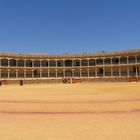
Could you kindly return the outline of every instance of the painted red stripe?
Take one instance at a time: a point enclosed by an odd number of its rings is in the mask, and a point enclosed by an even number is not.
[[[119,110],[115,111],[117,110],[107,111],[88,111],[76,112],[78,111],[72,112],[65,111],[57,112],[26,112],[18,111],[20,112],[16,111],[18,112],[14,111],[2,111],[1,109],[0,114],[8,114],[12,115],[13,114],[14,115],[15,114],[19,115],[17,114],[21,115],[19,114],[24,115],[31,115],[29,114],[38,115],[59,115],[63,114],[61,115],[66,114],[72,115],[73,113],[73,115],[76,114],[113,114],[128,113],[140,113],[140,109],[134,109],[132,110]]]
[[[69,101],[71,100],[67,101],[48,101],[34,100],[0,100],[0,103],[19,103],[17,104],[24,103],[40,103],[44,104],[51,103],[61,103],[59,104],[64,103],[86,103],[84,104],[91,103],[110,103],[125,102],[135,102],[140,101],[140,99],[136,98],[138,99],[124,99],[110,100],[97,100],[91,101],[93,100],[79,101]]]

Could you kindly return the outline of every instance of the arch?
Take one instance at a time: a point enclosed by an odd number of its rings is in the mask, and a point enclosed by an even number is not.
[[[26,78],[32,78],[32,70],[31,69],[27,69],[26,72]]]
[[[88,60],[86,59],[82,59],[81,62],[81,66],[88,66]]]
[[[129,64],[137,62],[135,61],[135,59],[136,61],[135,56],[129,56],[128,59]]]
[[[48,78],[48,70],[46,69],[42,69],[42,78]]]
[[[106,58],[104,59],[105,65],[111,65],[111,58]]]
[[[81,74],[82,77],[88,77],[88,74],[87,69],[82,69]]]
[[[114,65],[118,65],[119,63],[119,58],[118,57],[114,57],[113,59],[112,57],[112,64]]]
[[[9,74],[9,78],[16,78],[16,70],[15,69],[11,69]]]
[[[32,60],[26,60],[26,67],[33,67],[33,65]]]
[[[40,77],[40,73],[39,69],[35,69],[33,72],[34,76],[34,78],[39,78]]]
[[[48,67],[48,60],[42,60],[41,63],[42,63],[42,67]]]
[[[8,67],[8,61],[10,60],[6,59],[1,59],[1,66],[5,66]]]
[[[63,67],[63,60],[58,60],[57,63],[57,67]]]
[[[18,78],[24,78],[24,70],[23,69],[19,69],[18,72]]]
[[[74,60],[74,65],[75,67],[79,67],[81,62],[79,61],[81,60],[78,59]]]
[[[1,78],[8,78],[8,70],[6,69],[1,69]]]
[[[63,77],[63,70],[62,69],[58,69],[57,72],[57,77]]]
[[[34,67],[40,67],[40,61],[39,60],[35,60],[34,63]]]
[[[122,56],[121,58],[120,56],[120,64],[127,64],[127,57],[126,56]]]
[[[19,67],[24,67],[24,60],[20,59],[22,60],[17,60],[18,66]]]
[[[95,66],[95,59],[89,59],[89,66]]]
[[[56,67],[56,60],[50,60],[49,63],[49,67]]]
[[[16,67],[16,60],[14,59],[10,59],[9,62],[9,66],[12,67]]]
[[[65,60],[65,67],[72,67],[72,60]]]
[[[98,58],[96,61],[96,65],[103,65],[103,59],[102,58]]]
[[[140,63],[140,55],[138,55],[137,58],[137,62]]]
[[[103,75],[104,69],[102,68],[98,68],[97,70],[97,74],[99,77],[103,77]]]
[[[65,73],[65,77],[72,77],[72,70],[66,70]]]
[[[56,73],[55,69],[51,69],[49,75],[51,78],[55,78],[56,77]]]

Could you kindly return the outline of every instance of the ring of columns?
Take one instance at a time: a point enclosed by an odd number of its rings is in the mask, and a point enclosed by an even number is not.
[[[103,77],[101,78],[120,77],[129,77],[133,76],[138,77],[140,76],[140,51],[138,51],[130,52],[132,51],[124,53],[121,54],[116,52],[116,53],[111,54],[107,53],[96,56],[97,55],[80,55],[82,56],[73,55],[69,56],[69,55],[50,56],[46,55],[46,57],[42,56],[34,55],[34,57],[32,57],[28,55],[16,55],[4,54],[0,54],[0,79],[22,79],[20,78],[29,79],[58,79],[66,77],[81,78],[98,78]]]

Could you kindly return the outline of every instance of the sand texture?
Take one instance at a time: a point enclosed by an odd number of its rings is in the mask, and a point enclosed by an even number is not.
[[[101,83],[85,84],[55,84],[25,85],[21,88],[19,85],[15,85],[1,86],[0,89],[0,140],[139,140],[140,138],[140,83]]]

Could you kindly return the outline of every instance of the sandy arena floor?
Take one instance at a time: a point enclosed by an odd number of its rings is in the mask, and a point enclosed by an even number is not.
[[[62,84],[30,85],[26,85],[22,87],[18,86],[4,86],[0,87],[0,140],[139,140],[140,138],[140,83],[97,83],[93,84],[68,84],[64,85]]]

